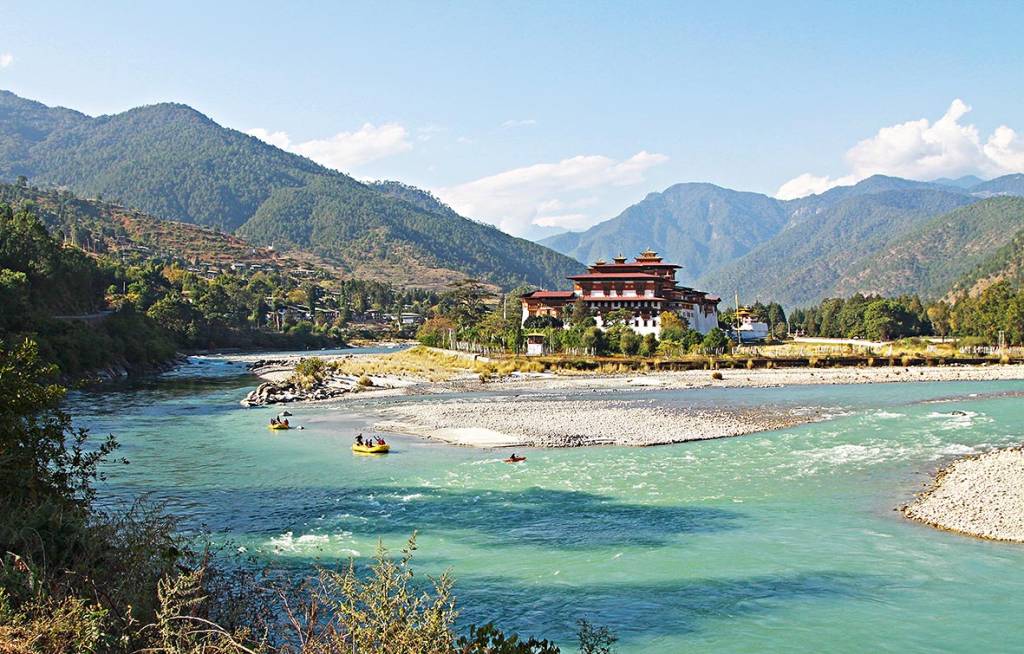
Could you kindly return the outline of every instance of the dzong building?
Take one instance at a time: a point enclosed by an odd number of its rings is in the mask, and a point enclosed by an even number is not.
[[[586,273],[567,277],[573,284],[573,289],[564,291],[537,290],[522,296],[522,322],[533,316],[550,316],[561,320],[567,306],[581,300],[589,309],[599,327],[604,328],[604,315],[618,309],[628,309],[634,313],[628,324],[636,333],[660,335],[660,314],[667,311],[676,313],[693,329],[704,334],[718,326],[717,306],[720,301],[719,297],[676,284],[676,272],[681,266],[665,262],[649,248],[629,263],[621,254],[610,262],[600,260],[591,265]]]

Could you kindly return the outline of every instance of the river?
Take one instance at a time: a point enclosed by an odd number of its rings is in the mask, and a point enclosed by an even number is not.
[[[114,433],[130,466],[109,466],[101,491],[107,500],[150,494],[186,518],[185,527],[209,526],[214,535],[278,565],[302,565],[372,555],[378,537],[395,549],[418,529],[417,572],[435,573],[452,568],[465,623],[493,620],[504,628],[555,639],[568,650],[578,617],[611,627],[619,636],[616,652],[949,652],[1014,650],[1024,632],[1017,602],[1024,583],[1024,546],[987,542],[934,530],[906,520],[893,508],[909,500],[939,464],[959,455],[1022,442],[1024,382],[922,383],[629,393],[666,403],[827,406],[833,419],[771,433],[662,447],[520,450],[529,460],[513,467],[500,461],[508,453],[458,448],[395,436],[391,456],[355,457],[349,449],[353,434],[372,425],[374,404],[399,398],[289,407],[302,430],[274,433],[265,426],[274,409],[244,409],[237,402],[259,382],[238,362],[202,357],[157,378],[73,394],[68,403],[77,423],[100,435]]]

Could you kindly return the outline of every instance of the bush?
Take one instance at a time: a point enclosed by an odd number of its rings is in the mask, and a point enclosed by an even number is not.
[[[653,334],[646,334],[644,337],[639,349],[639,353],[641,356],[648,357],[654,356],[657,352],[659,345],[657,337]]]
[[[582,618],[577,621],[579,650],[580,654],[611,654],[612,650],[612,645],[619,639],[606,627],[596,627],[585,619]]]
[[[319,357],[306,357],[301,359],[295,366],[293,374],[293,381],[298,385],[304,388],[308,388],[312,386],[316,383],[322,382],[325,378],[329,367],[326,361]]]
[[[656,352],[657,355],[663,357],[680,357],[684,352],[682,344],[676,341],[668,340],[663,340],[659,342]]]
[[[631,329],[626,329],[621,334],[619,338],[619,349],[622,354],[629,356],[633,356],[638,353],[641,345],[641,337]]]
[[[711,330],[704,337],[701,344],[704,353],[709,354],[717,354],[726,351],[729,344],[729,339],[722,330],[716,327]]]
[[[416,338],[421,344],[431,347],[444,347],[448,340],[450,334],[456,330],[457,326],[449,319],[442,317],[433,317],[424,322],[417,331]]]
[[[721,372],[719,371],[714,371],[711,375],[712,380],[714,380],[718,381],[723,380],[723,376]]]

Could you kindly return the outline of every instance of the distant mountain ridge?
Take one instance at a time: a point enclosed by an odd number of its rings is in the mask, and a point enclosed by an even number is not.
[[[307,249],[355,275],[388,280],[400,285],[441,285],[470,275],[508,288],[520,284],[553,285],[584,268],[576,261],[527,240],[514,238],[489,225],[463,218],[450,209],[421,201],[411,187],[402,195],[369,185],[231,129],[225,128],[188,106],[170,103],[141,107],[111,116],[92,117],[67,109],[49,107],[0,90],[0,180],[26,176],[34,183],[68,188],[84,196],[105,196],[158,217],[206,226],[238,234],[256,244]]]
[[[660,193],[651,193],[641,202],[628,208],[615,219],[601,223],[583,233],[566,233],[543,239],[541,243],[586,263],[620,253],[631,254],[652,247],[672,262],[685,264],[679,275],[680,281],[693,282],[708,268],[743,255],[756,245],[776,233],[786,224],[787,216],[777,201],[760,194],[739,192],[704,183],[687,183],[672,186]]]
[[[810,304],[832,294],[915,292],[942,296],[945,292],[940,283],[952,283],[965,269],[967,259],[945,262],[929,259],[927,265],[907,266],[913,248],[912,236],[940,216],[997,195],[1024,195],[1024,175],[1009,175],[988,181],[966,178],[926,182],[876,175],[851,186],[836,187],[817,195],[785,201],[754,193],[742,193],[708,184],[676,184],[662,193],[653,193],[617,216],[581,232],[563,233],[540,242],[585,262],[614,255],[616,250],[639,244],[656,249],[670,261],[684,265],[679,278],[725,296],[738,291],[745,301],[773,299],[792,305]],[[945,233],[951,239],[935,252],[970,247],[971,229],[929,232],[934,237]],[[996,237],[979,241],[976,256],[982,258],[1003,240]],[[882,254],[899,245],[901,257],[888,259]],[[992,235],[988,222],[983,234]]]

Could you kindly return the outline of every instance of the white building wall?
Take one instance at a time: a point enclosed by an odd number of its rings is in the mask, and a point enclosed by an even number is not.
[[[696,304],[693,314],[693,319],[689,321],[691,327],[702,334],[706,334],[718,326],[718,318],[717,311],[712,311],[706,315],[703,308]]]

